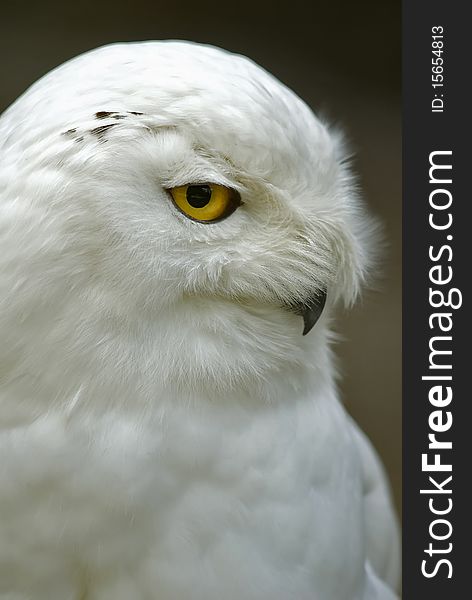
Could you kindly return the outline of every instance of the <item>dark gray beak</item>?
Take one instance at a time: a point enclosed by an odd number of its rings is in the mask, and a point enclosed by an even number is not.
[[[306,301],[296,305],[292,305],[291,310],[303,317],[304,323],[303,336],[309,333],[316,323],[321,315],[326,302],[327,294],[325,290],[321,290]]]

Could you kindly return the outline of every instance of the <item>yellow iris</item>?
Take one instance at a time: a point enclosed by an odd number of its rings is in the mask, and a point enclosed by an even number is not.
[[[175,187],[169,190],[175,205],[183,214],[193,220],[205,223],[211,223],[225,218],[232,214],[241,203],[238,192],[230,188],[217,184],[209,183],[207,184],[194,184]]]

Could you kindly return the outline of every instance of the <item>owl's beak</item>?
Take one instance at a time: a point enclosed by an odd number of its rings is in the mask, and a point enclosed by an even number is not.
[[[304,324],[303,335],[307,335],[315,325],[322,313],[326,302],[327,294],[325,290],[321,290],[306,301],[291,306],[291,310],[297,314],[303,317]]]

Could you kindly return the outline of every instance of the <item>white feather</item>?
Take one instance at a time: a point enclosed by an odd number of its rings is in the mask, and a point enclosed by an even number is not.
[[[338,401],[330,348],[329,316],[337,299],[353,302],[369,268],[372,224],[359,201],[338,140],[293,93],[248,59],[208,47],[178,41],[111,45],[76,58],[36,82],[0,119],[0,598],[7,600],[265,600],[391,600],[398,576],[397,531],[386,484],[371,447],[361,437]],[[166,190],[177,185],[211,181],[238,189],[245,204],[226,220],[211,225],[190,221],[175,209]],[[283,307],[327,288],[328,305],[312,332],[303,338],[301,318]]]

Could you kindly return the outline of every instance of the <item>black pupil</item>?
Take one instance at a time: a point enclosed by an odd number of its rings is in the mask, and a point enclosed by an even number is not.
[[[202,208],[206,206],[209,202],[211,197],[212,192],[210,186],[206,185],[192,185],[187,187],[186,198],[190,205],[195,208]]]

